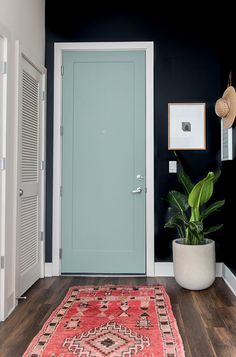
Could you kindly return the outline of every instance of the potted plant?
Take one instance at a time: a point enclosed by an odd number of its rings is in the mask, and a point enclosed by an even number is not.
[[[220,175],[220,171],[215,173],[210,172],[201,180],[194,185],[184,170],[179,158],[178,161],[178,169],[177,178],[183,188],[183,193],[173,190],[168,193],[167,200],[169,204],[168,213],[168,218],[165,224],[165,228],[175,228],[178,233],[178,239],[173,239],[173,258],[175,279],[182,287],[193,290],[199,290],[208,288],[215,281],[215,242],[208,238],[208,234],[212,233],[220,229],[224,225],[220,224],[215,226],[207,227],[207,218],[213,214],[219,211],[226,201],[222,200],[209,203],[214,191],[214,186]]]

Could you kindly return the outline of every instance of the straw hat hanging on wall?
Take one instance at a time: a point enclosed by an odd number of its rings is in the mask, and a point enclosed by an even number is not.
[[[230,73],[229,78],[229,85],[223,94],[222,98],[218,99],[215,105],[215,111],[217,115],[221,118],[222,118],[224,124],[224,128],[228,129],[229,128],[233,125],[236,115],[236,93],[234,88],[231,84],[232,80],[232,73]]]

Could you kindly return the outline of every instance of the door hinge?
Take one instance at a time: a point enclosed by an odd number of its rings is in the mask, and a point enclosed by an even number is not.
[[[45,91],[42,91],[41,96],[41,100],[44,101],[45,101]]]
[[[40,168],[42,171],[45,170],[45,161],[43,160],[42,159]]]
[[[61,125],[60,128],[60,136],[63,136],[63,125]]]
[[[60,248],[59,251],[59,259],[62,259],[62,248]]]
[[[40,241],[44,241],[44,232],[40,232]]]
[[[60,185],[60,195],[62,198],[63,189],[62,185],[61,187]]]
[[[7,62],[3,61],[5,62],[0,62],[0,74],[6,74],[7,72]]]
[[[61,69],[61,76],[65,75],[64,74],[64,66],[62,64]]]
[[[0,159],[0,170],[5,170],[6,168],[6,159],[7,158],[3,157],[1,158]]]
[[[3,256],[1,256],[1,264],[0,262],[1,269],[4,269],[5,265],[5,257]]]

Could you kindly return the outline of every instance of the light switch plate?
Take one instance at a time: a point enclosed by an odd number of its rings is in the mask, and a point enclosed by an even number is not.
[[[177,161],[169,161],[169,173],[177,173]]]

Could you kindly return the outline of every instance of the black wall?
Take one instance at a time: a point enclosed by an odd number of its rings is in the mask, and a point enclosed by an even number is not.
[[[53,76],[54,42],[69,42],[124,41],[154,41],[155,49],[155,90],[154,94],[155,136],[155,255],[156,261],[168,261],[172,259],[171,244],[174,232],[163,228],[166,214],[166,204],[164,200],[169,189],[178,188],[175,174],[168,174],[168,161],[174,159],[173,152],[168,151],[168,133],[167,118],[168,102],[205,102],[207,106],[207,151],[178,151],[186,169],[194,181],[206,175],[209,170],[215,170],[221,166],[220,157],[220,119],[215,115],[214,110],[215,101],[221,96],[227,84],[228,72],[236,62],[234,57],[228,51],[232,47],[230,29],[234,33],[232,16],[227,13],[227,22],[223,24],[221,13],[213,14],[208,10],[200,8],[187,12],[178,4],[154,9],[152,3],[133,1],[106,4],[102,2],[93,3],[89,2],[82,7],[78,5],[79,1],[62,1],[46,0],[46,65],[48,72],[47,146],[47,198],[46,221],[46,261],[50,262],[52,257],[52,191],[53,159],[52,155],[53,145]],[[226,198],[227,202],[224,211],[214,219],[216,223],[225,222],[224,230],[217,232],[214,236],[216,243],[218,261],[224,260],[232,269],[236,267],[233,250],[235,243],[232,219],[233,202],[235,198],[234,182],[236,182],[234,173],[235,161],[223,164],[222,175],[216,186],[216,198]],[[227,37],[222,30],[227,23]]]

